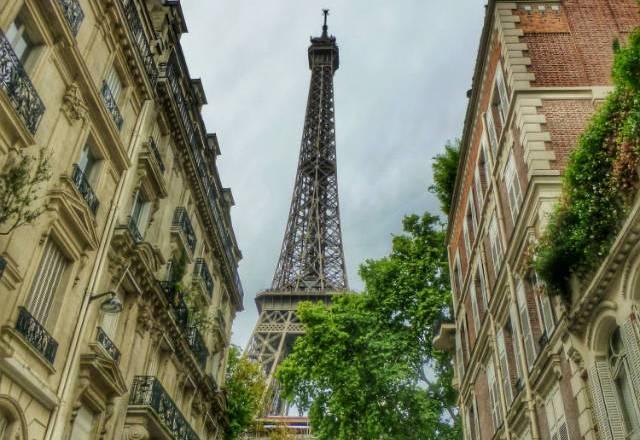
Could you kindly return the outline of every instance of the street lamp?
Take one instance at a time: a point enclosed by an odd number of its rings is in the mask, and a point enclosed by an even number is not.
[[[123,309],[122,303],[114,291],[108,291],[100,294],[92,295],[89,300],[90,302],[97,299],[106,297],[106,299],[100,304],[100,308],[103,312],[111,314],[115,314],[120,313]]]

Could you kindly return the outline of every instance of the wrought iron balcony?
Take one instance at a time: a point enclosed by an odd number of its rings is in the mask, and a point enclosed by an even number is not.
[[[58,346],[58,344],[42,325],[23,307],[19,307],[19,314],[15,329],[26,339],[29,344],[44,356],[46,360],[53,364],[54,362]]]
[[[62,9],[64,16],[67,21],[73,35],[76,36],[82,22],[84,18],[84,13],[78,1],[79,0],[58,0],[58,3]]]
[[[13,106],[25,124],[30,133],[34,134],[36,131],[45,109],[44,105],[36,90],[9,42],[2,31],[0,29],[0,88],[5,92]]]
[[[161,172],[164,173],[165,169],[165,166],[160,153],[158,149],[157,145],[153,137],[149,137],[148,146],[149,149],[153,155],[158,165]]]
[[[185,208],[184,207],[180,207],[175,210],[172,226],[178,230],[182,235],[185,240],[187,246],[192,255],[195,250],[197,239],[190,220]]]
[[[118,364],[121,356],[120,352],[116,346],[106,333],[101,327],[97,327],[97,333],[96,340],[106,351],[116,364]]]
[[[117,103],[106,81],[103,81],[101,89],[101,93],[105,104],[107,109],[111,116],[118,130],[122,129],[123,122],[123,118],[117,105]]]
[[[179,289],[175,282],[171,281],[162,281],[160,284],[167,300],[170,304],[173,313],[177,323],[180,328],[185,329],[187,328],[188,320],[188,309],[184,299],[184,294]]]
[[[125,13],[129,28],[134,38],[136,48],[144,66],[147,75],[152,86],[154,88],[158,77],[158,70],[154,60],[150,46],[137,10],[135,4],[135,0],[121,0]]]
[[[137,222],[133,217],[129,216],[128,227],[128,229],[133,239],[136,243],[141,243],[144,239],[144,238],[142,234],[139,230]]]
[[[97,211],[99,205],[99,201],[90,184],[86,176],[80,167],[76,164],[74,164],[71,178],[76,188],[80,193],[83,198],[87,204],[92,213],[95,215]]]
[[[177,440],[198,440],[199,438],[157,378],[152,376],[135,376],[132,384],[129,402],[129,406],[142,406],[149,407],[163,424]]]
[[[4,257],[0,256],[0,280],[2,277],[7,264],[6,260]]]
[[[204,259],[200,258],[195,260],[194,271],[194,281],[201,282],[207,295],[212,298],[214,286],[214,282],[210,272]]]
[[[190,326],[187,330],[186,334],[189,345],[200,366],[203,370],[205,369],[208,355],[208,351],[206,345],[202,336],[199,330],[195,326]]]

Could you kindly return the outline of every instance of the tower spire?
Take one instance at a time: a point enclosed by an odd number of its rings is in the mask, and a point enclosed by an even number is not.
[[[327,30],[328,32],[327,20],[329,13],[329,9],[323,9],[324,21],[324,23],[322,29],[323,30],[322,37],[326,38],[328,35]]]

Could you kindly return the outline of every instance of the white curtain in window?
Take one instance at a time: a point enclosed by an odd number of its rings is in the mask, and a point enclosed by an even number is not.
[[[64,271],[68,264],[68,261],[56,244],[49,238],[45,245],[44,251],[32,285],[27,305],[27,309],[42,325],[46,325],[55,293],[60,283]]]

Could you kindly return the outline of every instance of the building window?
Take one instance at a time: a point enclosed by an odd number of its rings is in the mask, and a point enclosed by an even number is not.
[[[50,313],[55,293],[58,289],[65,271],[69,264],[67,259],[59,248],[52,239],[48,239],[30,291],[27,308],[31,315],[41,324],[45,326]]]
[[[476,233],[478,224],[477,219],[477,214],[474,202],[473,200],[472,191],[470,191],[467,206],[467,219],[468,229],[472,232],[471,238],[472,242],[474,240]]]
[[[498,140],[496,128],[492,114],[492,109],[490,108],[484,115],[485,124],[488,137],[493,157],[496,158],[497,156],[498,144]]]
[[[640,395],[634,388],[632,380],[633,374],[639,374],[637,370],[632,369],[629,360],[629,354],[622,337],[619,327],[613,333],[609,342],[609,366],[611,371],[611,375],[621,406],[624,421],[628,439],[640,439],[640,410],[639,405],[640,399]],[[629,337],[633,338],[636,336],[632,333]],[[636,358],[640,357],[640,353],[636,353]]]
[[[524,345],[528,368],[531,369],[536,357],[536,349],[530,321],[529,313],[525,289],[524,283],[518,278],[516,286],[516,296],[518,311],[520,318],[523,335]]]
[[[491,219],[489,226],[489,234],[490,248],[494,272],[496,278],[499,272],[502,258],[502,250],[500,242],[499,235],[497,220],[495,213],[494,213]]]
[[[459,253],[456,253],[455,261],[454,276],[455,291],[461,296],[462,288],[462,273]]]
[[[499,111],[502,121],[502,125],[504,126],[508,115],[509,105],[509,100],[508,93],[506,87],[501,65],[498,63],[496,70],[496,83],[494,91],[494,96],[497,94],[499,98],[499,102],[498,105],[500,112]]]
[[[534,291],[538,314],[539,321],[543,323],[544,337],[548,339],[552,334],[555,327],[555,323],[554,319],[553,310],[550,298],[545,292],[543,283],[538,277],[535,271],[533,271],[530,276],[530,283]]]
[[[122,82],[115,66],[109,70],[109,71],[105,78],[105,82],[110,91],[112,96],[117,104],[119,97],[122,90]]]
[[[476,271],[476,280],[477,288],[481,295],[482,300],[483,310],[487,310],[489,300],[487,286],[482,262],[481,259],[478,263]]]
[[[470,283],[469,293],[471,300],[472,307],[472,311],[474,326],[476,335],[478,334],[481,326],[480,315],[477,298],[477,294],[476,290],[475,283]]]
[[[545,404],[545,409],[550,436],[551,440],[569,440],[570,438],[566,421],[564,410],[562,397],[559,386],[557,384],[548,397]]]
[[[70,438],[74,440],[89,440],[94,438],[94,432],[95,414],[88,409],[84,404],[78,410],[75,417]]]
[[[29,36],[28,30],[24,20],[19,14],[14,21],[10,24],[6,34],[6,36],[13,49],[23,66],[24,66],[30,54],[36,46],[33,38]]]
[[[469,260],[471,256],[471,238],[469,233],[469,229],[467,225],[467,222],[463,222],[463,238],[467,260]]]
[[[477,410],[476,398],[474,396],[472,400],[467,406],[466,419],[467,431],[471,440],[480,440],[479,423],[478,415]]]
[[[522,373],[521,365],[520,350],[520,343],[518,334],[516,330],[517,321],[516,316],[517,313],[515,305],[512,304],[510,308],[510,315],[509,319],[510,323],[510,332],[512,345],[512,349],[514,354],[514,360],[516,376],[517,380],[519,381],[523,380],[524,376]]]
[[[519,178],[516,167],[513,153],[511,153],[507,162],[504,175],[504,179],[508,195],[509,202],[512,220],[515,227],[518,214],[522,201],[523,196],[522,195]]]
[[[459,383],[461,383],[463,379],[464,375],[464,360],[462,344],[462,327],[456,334],[456,339],[455,343],[456,347],[456,363],[458,378]]]
[[[486,367],[487,382],[488,380],[489,398],[490,408],[494,425],[494,429],[497,431],[502,424],[502,411],[499,398],[499,385],[496,378],[492,356],[490,356]]]
[[[148,222],[151,204],[142,193],[139,189],[134,198],[133,207],[132,205],[131,221],[135,227],[137,234],[137,239],[142,240],[144,236]]]
[[[92,181],[96,169],[98,160],[94,153],[90,143],[86,143],[83,148],[81,152],[80,157],[77,163],[79,168],[82,172],[85,177],[88,181]]]
[[[504,394],[508,405],[510,405],[513,400],[513,394],[510,374],[509,369],[509,363],[507,349],[504,334],[504,329],[500,328],[496,335],[499,363],[502,375],[502,381]]]

